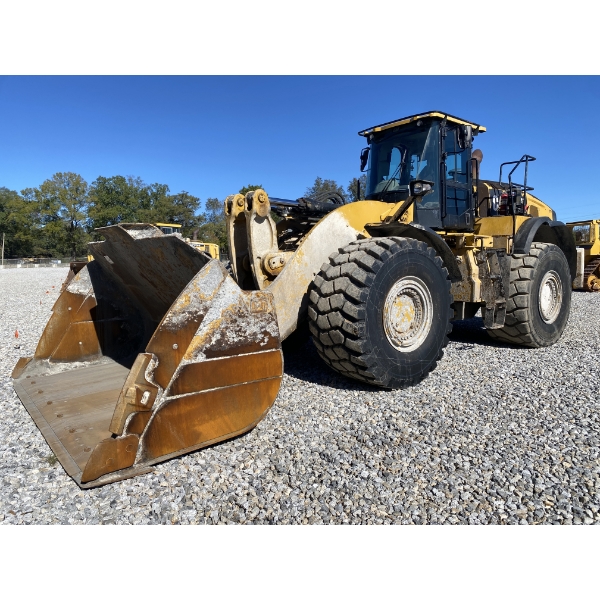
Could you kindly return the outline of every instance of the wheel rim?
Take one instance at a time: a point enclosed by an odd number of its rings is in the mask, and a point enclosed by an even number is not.
[[[549,271],[544,276],[539,289],[539,311],[543,321],[549,324],[554,322],[558,316],[561,310],[563,295],[562,284],[559,275],[554,271]]]
[[[395,283],[387,294],[384,305],[383,316],[384,331],[389,342],[395,349],[401,352],[413,351],[422,344],[430,331],[433,319],[433,303],[429,290],[421,279],[410,276],[402,278]]]

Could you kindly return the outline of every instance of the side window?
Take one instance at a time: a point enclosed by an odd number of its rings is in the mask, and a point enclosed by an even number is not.
[[[591,224],[587,224],[585,225],[577,225],[573,227],[573,232],[575,239],[575,243],[590,243]]]
[[[446,153],[446,180],[464,184],[468,183],[467,163],[468,161],[468,149],[461,149],[458,144],[457,139],[457,131],[454,129],[448,131],[448,133],[445,139],[444,150]]]
[[[448,154],[446,162],[446,179],[454,179],[462,174],[461,163],[461,154],[456,153]]]
[[[390,159],[388,175],[384,179],[388,179],[395,175],[397,178],[397,170],[399,166],[401,158],[401,153],[399,148],[393,147],[391,151],[391,155]]]
[[[410,158],[410,180],[416,179],[418,171],[419,159],[418,155],[414,154],[412,154]]]
[[[431,166],[428,167],[428,159],[421,159],[419,155],[413,154],[410,159],[410,180],[418,179],[422,179],[431,180],[435,177],[434,172]]]

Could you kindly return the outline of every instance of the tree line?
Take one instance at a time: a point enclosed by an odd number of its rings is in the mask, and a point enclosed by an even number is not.
[[[222,199],[208,198],[202,207],[201,199],[185,191],[172,194],[168,185],[159,183],[147,184],[138,177],[125,176],[99,177],[89,184],[77,173],[67,172],[55,174],[37,187],[16,191],[0,186],[0,236],[5,235],[4,258],[31,257],[80,257],[87,253],[86,246],[88,242],[103,239],[94,229],[123,222],[166,223],[180,224],[182,236],[219,244],[222,249],[228,247]],[[324,191],[340,193],[347,202],[359,199],[357,178],[352,179],[345,189],[334,180],[317,177],[312,185],[306,189],[305,196],[312,196]],[[247,185],[239,193],[244,193],[262,187],[261,185]],[[360,197],[364,199],[365,175],[361,176]]]

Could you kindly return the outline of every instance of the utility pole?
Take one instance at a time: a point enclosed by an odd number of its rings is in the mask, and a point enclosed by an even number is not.
[[[2,269],[4,265],[4,247],[5,237],[5,233],[3,233],[2,236],[2,249],[1,256],[2,256],[1,261]]]

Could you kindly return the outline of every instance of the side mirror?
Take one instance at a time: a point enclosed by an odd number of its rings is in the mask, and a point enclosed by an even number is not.
[[[420,180],[416,179],[409,183],[409,187],[410,195],[417,197],[423,196],[427,194],[432,191],[434,186],[434,182],[425,180]]]
[[[464,127],[459,127],[457,132],[458,134],[458,143],[460,148],[464,149],[471,146],[473,138],[473,133],[472,126],[468,125],[462,126]]]
[[[360,171],[363,173],[367,164],[370,150],[370,146],[362,149],[360,156]]]

